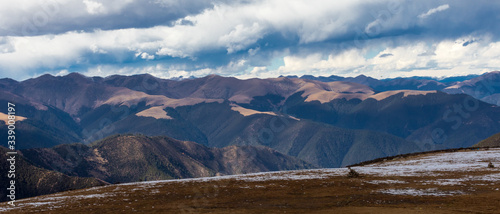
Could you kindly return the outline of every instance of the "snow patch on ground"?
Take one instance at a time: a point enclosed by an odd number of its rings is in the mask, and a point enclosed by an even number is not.
[[[43,196],[37,197],[37,201],[35,202],[29,202],[30,198],[18,200],[16,202],[16,206],[0,207],[0,212],[6,212],[10,210],[19,209],[35,208],[41,206],[48,205],[52,205],[49,207],[53,208],[57,205],[65,203],[65,201],[70,200],[77,200],[95,198],[104,198],[114,195],[110,193],[97,194],[85,195],[68,196],[64,196],[63,197],[61,193],[49,196]]]
[[[500,149],[491,149],[487,151],[465,151],[446,153],[436,153],[414,159],[410,159],[402,158],[397,160],[381,162],[359,167],[351,167],[361,174],[366,174],[378,176],[407,176],[438,175],[439,172],[447,172],[487,170],[496,171],[500,172],[499,168],[487,168],[488,163],[491,162],[495,165],[500,165]]]
[[[390,189],[378,191],[381,193],[395,195],[401,195],[420,196],[447,196],[465,194],[461,191],[440,191],[435,188],[423,189],[404,188],[406,189]]]
[[[444,186],[449,185],[451,186],[464,185],[464,182],[468,181],[468,179],[462,178],[460,179],[440,179],[427,181],[423,183],[424,185],[431,184],[435,184]]]
[[[404,184],[408,183],[406,181],[394,180],[373,180],[369,181],[366,181],[366,183],[375,184]]]

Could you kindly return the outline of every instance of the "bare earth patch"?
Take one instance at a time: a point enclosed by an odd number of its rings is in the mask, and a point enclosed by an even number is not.
[[[244,108],[240,106],[233,104],[231,104],[231,109],[232,111],[236,111],[240,113],[240,114],[244,116],[248,116],[256,114],[266,114],[270,115],[277,116],[276,113],[272,112],[263,112],[250,109]]]
[[[426,95],[430,93],[437,93],[437,91],[425,91],[407,90],[396,90],[392,91],[387,91],[375,94],[369,97],[377,100],[379,100],[377,101],[383,100],[389,97],[400,93],[404,93],[403,97],[419,95]]]
[[[152,117],[156,119],[172,119],[172,117],[168,116],[167,112],[162,109],[165,107],[159,106],[155,106],[157,107],[152,107],[148,109],[142,111],[136,114],[136,116],[148,117]]]
[[[0,121],[4,121],[6,125],[8,122],[8,115],[1,112],[0,113]],[[28,118],[16,115],[16,117],[15,121],[22,121]]]

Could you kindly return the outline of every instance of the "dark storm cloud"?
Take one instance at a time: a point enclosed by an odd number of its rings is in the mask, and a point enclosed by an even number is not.
[[[97,0],[76,0],[72,1],[50,0],[44,1],[31,1],[26,8],[17,7],[12,5],[5,7],[1,15],[4,20],[8,20],[8,23],[4,23],[0,28],[0,35],[9,36],[28,36],[50,34],[57,34],[69,31],[91,31],[95,29],[108,30],[132,28],[146,28],[161,25],[169,26],[173,25],[175,21],[186,16],[198,14],[205,9],[209,8],[216,4],[224,3],[224,1],[184,0],[180,1],[163,0],[139,1]]]

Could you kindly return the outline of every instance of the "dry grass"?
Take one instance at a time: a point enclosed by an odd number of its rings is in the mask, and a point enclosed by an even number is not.
[[[11,213],[130,213],[134,212],[153,213],[404,213],[500,213],[500,180],[495,180],[500,172],[499,168],[488,168],[487,163],[479,162],[483,167],[462,171],[444,170],[418,175],[376,175],[364,173],[363,168],[355,168],[360,177],[349,176],[349,170],[341,169],[328,171],[316,170],[281,172],[270,174],[255,174],[244,176],[225,177],[220,179],[201,179],[163,182],[138,183],[108,186],[72,191],[22,200],[18,202],[18,209],[7,210]],[[420,158],[429,158],[431,154],[422,154],[392,161],[395,163],[403,159],[410,161]],[[4,203],[0,205],[0,211],[9,206]],[[377,163],[370,166],[376,167],[381,165]]]
[[[159,183],[153,188],[141,188],[136,185],[114,185],[86,190],[72,191],[45,197],[69,196],[69,198],[55,200],[63,203],[58,203],[27,207],[11,211],[10,213],[38,212],[47,213],[114,213],[118,212],[173,213],[311,213],[398,213],[402,212],[415,213],[452,213],[463,212],[486,213],[500,213],[500,198],[499,183],[479,182],[465,183],[465,185],[449,185],[429,184],[428,180],[457,177],[461,175],[428,177],[376,177],[348,178],[344,176],[338,176],[325,179],[321,179],[290,181],[282,180],[249,182],[234,179],[199,182],[182,182]],[[389,189],[410,189],[433,189],[437,191],[448,192],[460,191],[464,193],[448,196],[425,196],[397,195],[386,194],[380,192]],[[82,198],[77,198],[83,195],[108,194],[106,197]],[[44,202],[43,197],[35,199],[30,199],[18,203],[31,202]],[[367,181],[387,181],[385,180],[397,181],[401,182],[379,183],[371,183]]]

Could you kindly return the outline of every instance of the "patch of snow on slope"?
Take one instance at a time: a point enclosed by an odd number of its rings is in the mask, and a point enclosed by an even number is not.
[[[59,196],[63,194],[59,193],[54,195],[48,196],[41,196],[37,198],[37,202],[24,202],[30,200],[31,198],[22,199],[16,201],[16,206],[14,207],[0,207],[0,212],[4,212],[15,209],[20,209],[20,210],[29,208],[33,208],[45,205],[50,205],[54,207],[59,204],[63,203],[67,200],[77,200],[93,198],[103,198],[108,197],[114,195],[110,193],[98,194],[87,195],[65,196]]]
[[[406,181],[394,180],[373,180],[369,181],[366,181],[366,183],[375,184],[404,184],[408,183]]]
[[[393,161],[389,161],[371,164],[366,166],[352,168],[362,174],[366,174],[380,176],[409,176],[436,175],[440,172],[474,171],[479,170],[483,170],[500,171],[498,168],[487,169],[488,162],[492,162],[496,165],[500,165],[500,149],[491,149],[487,151],[466,151],[447,153],[437,153],[415,159],[400,159]]]
[[[440,191],[434,188],[426,189],[420,189],[407,188],[403,189],[391,189],[383,190],[379,191],[379,192],[387,194],[396,195],[401,195],[420,196],[448,196],[455,195],[464,194],[463,192],[459,191]]]
[[[333,168],[331,169],[323,169],[301,170],[286,171],[268,172],[253,173],[238,175],[232,175],[211,177],[195,178],[184,179],[168,180],[152,181],[140,182],[117,184],[119,186],[126,186],[130,185],[137,186],[141,188],[150,188],[157,184],[176,182],[206,182],[222,180],[228,180],[232,179],[244,181],[254,182],[272,180],[299,180],[318,179],[322,179],[330,177],[339,176],[345,176],[349,171],[345,168]]]

